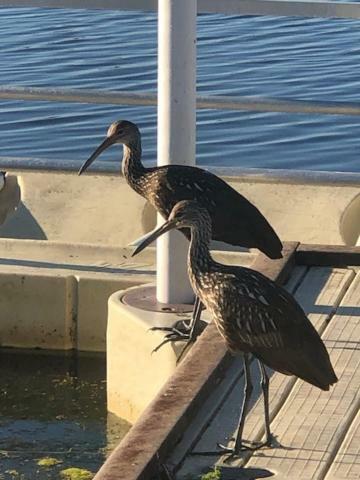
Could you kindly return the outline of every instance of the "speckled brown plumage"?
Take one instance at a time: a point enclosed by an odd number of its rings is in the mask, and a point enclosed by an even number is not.
[[[166,220],[176,203],[182,200],[195,200],[209,211],[212,224],[212,239],[235,245],[251,248],[257,248],[272,259],[281,258],[282,244],[276,233],[266,219],[256,207],[224,181],[206,170],[191,166],[173,165],[145,168],[141,161],[141,135],[137,126],[131,122],[124,120],[112,123],[108,130],[107,137],[83,165],[80,170],[79,175],[106,149],[115,143],[123,144],[122,172],[127,182],[133,190],[147,199],[152,205]],[[183,340],[188,342],[194,340],[201,313],[201,304],[196,300],[192,317],[189,325],[183,322],[171,329],[165,340],[160,346],[169,341]],[[186,228],[180,231],[190,240],[190,230]]]
[[[196,167],[177,165],[171,165],[149,168],[145,168],[141,162],[141,136],[138,127],[131,122],[124,120],[113,123],[109,128],[106,139],[80,169],[81,174],[97,158],[99,154],[114,143],[120,143],[124,145],[124,151],[122,163],[122,171],[129,185],[138,193],[147,199],[162,216],[167,219],[172,209],[179,200],[196,200],[209,211],[212,221],[212,231],[213,239],[240,246],[257,248],[271,258],[281,258],[282,244],[276,233],[266,219],[256,207],[224,181],[215,175],[207,171]],[[186,237],[190,238],[189,230],[185,230]]]
[[[274,369],[286,373],[295,375],[325,390],[336,380],[326,349],[316,330],[292,295],[275,283],[260,273],[245,267],[224,265],[213,261],[209,251],[209,244],[211,237],[211,223],[207,211],[194,202],[179,202],[168,217],[174,228],[190,227],[192,235],[189,249],[188,262],[189,277],[194,290],[206,307],[210,311],[221,334],[232,352],[250,352]],[[281,351],[282,355],[273,355],[277,351]],[[305,357],[310,360],[305,362]]]
[[[284,289],[260,273],[245,267],[224,265],[214,261],[210,255],[209,246],[211,238],[211,220],[208,211],[193,201],[182,201],[175,206],[166,223],[159,228],[134,251],[135,255],[163,233],[172,229],[188,227],[192,230],[188,258],[188,270],[191,283],[196,294],[211,314],[218,329],[232,354],[244,353],[247,390],[237,438],[234,449],[237,454],[242,444],[241,438],[249,397],[249,370],[247,357],[250,352],[261,362],[282,373],[296,376],[317,387],[326,390],[337,381],[328,353],[319,335],[296,300]],[[270,430],[268,418],[268,388],[265,377],[264,386],[265,414],[267,418],[267,445],[270,441]],[[262,365],[263,380],[266,373]]]

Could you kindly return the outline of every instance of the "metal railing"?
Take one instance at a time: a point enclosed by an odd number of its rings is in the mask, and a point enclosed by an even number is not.
[[[360,115],[360,103],[326,102],[284,99],[238,96],[210,95],[212,96],[197,96],[197,109],[243,110],[292,113],[329,114],[354,115]],[[10,100],[44,101],[84,103],[95,104],[157,106],[157,95],[153,93],[139,92],[135,93],[124,91],[103,91],[96,89],[85,90],[56,88],[22,87],[0,86],[0,99]]]

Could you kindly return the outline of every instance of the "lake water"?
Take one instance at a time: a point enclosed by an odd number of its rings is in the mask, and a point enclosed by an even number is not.
[[[360,102],[360,21],[209,15],[200,15],[198,19],[198,94],[248,95],[309,100]],[[156,91],[157,27],[155,14],[137,12],[2,8],[0,18],[0,84],[5,85],[80,88],[100,88],[105,90]],[[360,121],[358,117],[206,110],[197,112],[197,163],[205,165],[353,171],[360,172]],[[152,107],[138,107],[65,103],[0,101],[0,147],[2,156],[39,157],[83,161],[103,137],[109,123],[122,117],[138,123],[143,134],[144,160],[154,160],[156,143],[156,109]],[[122,152],[115,147],[101,157],[105,160],[118,160]]]
[[[91,478],[85,472],[97,472],[107,456],[125,435],[130,428],[130,424],[108,413],[106,407],[106,362],[105,355],[80,353],[75,358],[73,353],[66,353],[38,351],[19,351],[12,349],[1,349],[0,354],[1,367],[0,416],[0,479],[5,480],[58,480],[66,477],[65,473],[72,469],[80,469],[84,475],[73,478]]]

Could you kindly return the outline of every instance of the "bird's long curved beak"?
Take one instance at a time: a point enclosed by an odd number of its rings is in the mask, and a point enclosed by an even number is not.
[[[81,167],[78,172],[78,175],[81,175],[93,162],[101,153],[112,145],[116,142],[116,136],[110,136],[106,138],[94,152],[84,163]]]
[[[135,256],[143,250],[154,241],[163,234],[175,228],[176,228],[176,221],[174,220],[168,220],[159,227],[154,230],[147,235],[145,237],[136,247],[131,256],[133,257]]]

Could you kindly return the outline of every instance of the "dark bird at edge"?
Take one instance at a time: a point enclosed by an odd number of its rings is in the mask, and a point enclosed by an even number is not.
[[[158,237],[171,229],[191,228],[191,237],[188,258],[188,272],[193,289],[200,300],[210,312],[219,331],[231,353],[236,354],[242,353],[244,357],[245,391],[241,413],[233,448],[222,447],[226,452],[237,454],[244,449],[253,449],[272,444],[269,417],[269,380],[264,364],[277,371],[289,375],[294,375],[323,390],[328,390],[337,380],[326,348],[318,333],[296,300],[283,288],[260,273],[246,267],[224,265],[214,261],[210,255],[209,246],[211,235],[211,219],[206,209],[193,201],[181,201],[173,209],[167,221],[157,229],[135,249],[133,255],[137,254]],[[258,359],[262,377],[261,382],[264,399],[266,440],[254,448],[244,446],[242,435],[252,389],[249,367],[249,353]]]
[[[174,165],[146,168],[141,161],[142,148],[140,131],[134,123],[126,120],[121,120],[111,124],[107,132],[107,137],[82,166],[79,171],[79,175],[84,172],[101,153],[114,144],[119,143],[124,145],[122,164],[122,171],[125,178],[130,187],[146,199],[162,216],[166,221],[176,203],[182,200],[195,200],[209,211],[212,223],[212,239],[230,244],[250,248],[257,248],[272,259],[282,258],[282,243],[272,227],[263,215],[255,206],[223,180],[210,172],[200,168],[191,166]],[[189,326],[182,325],[186,332],[179,332],[180,326],[175,329],[168,329],[171,333],[166,336],[165,342],[180,339],[189,341],[193,338],[196,325],[200,317],[202,307],[196,299],[192,319]],[[181,231],[190,240],[190,230],[186,228]]]

